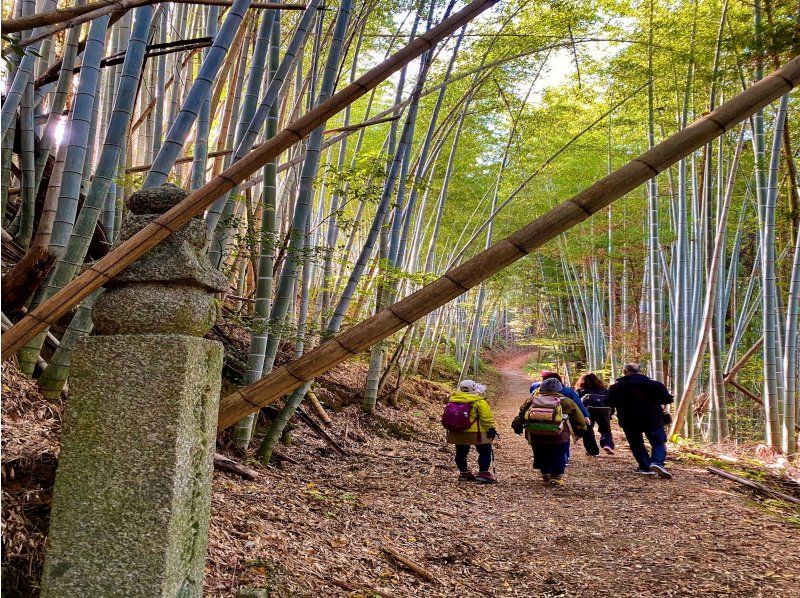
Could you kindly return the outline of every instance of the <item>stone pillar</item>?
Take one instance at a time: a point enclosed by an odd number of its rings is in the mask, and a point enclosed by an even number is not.
[[[92,597],[201,597],[210,511],[211,482],[223,353],[220,343],[200,338],[211,328],[219,312],[213,293],[225,290],[228,281],[211,266],[204,252],[206,228],[203,219],[195,218],[116,277],[97,301],[93,313],[95,336],[84,338],[74,351],[49,533],[42,596],[51,598]],[[129,201],[130,215],[123,226],[122,236],[127,239],[188,194],[172,184],[135,193]]]

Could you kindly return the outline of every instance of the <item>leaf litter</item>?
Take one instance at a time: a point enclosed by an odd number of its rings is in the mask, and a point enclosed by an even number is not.
[[[257,470],[257,479],[249,482],[231,474],[215,472],[205,596],[234,596],[244,588],[261,588],[260,596],[547,596],[799,596],[797,573],[800,569],[800,532],[779,512],[767,512],[739,485],[711,475],[690,460],[671,461],[673,481],[642,479],[632,475],[633,462],[623,445],[615,455],[590,460],[576,444],[565,488],[543,488],[530,466],[529,447],[508,428],[527,391],[528,380],[519,373],[520,358],[500,363],[501,376],[490,380],[501,439],[496,451],[497,485],[457,484],[452,458],[438,421],[448,390],[428,380],[409,379],[397,394],[397,408],[381,405],[377,418],[364,416],[357,405],[366,369],[362,363],[344,364],[323,378],[317,392],[334,421],[327,431],[350,455],[340,458],[302,424],[293,433],[293,446],[280,448],[299,464],[282,463],[266,468],[244,459]],[[22,595],[37,595],[60,429],[61,403],[44,400],[34,385],[9,362],[3,365],[3,582],[26,590]],[[434,584],[384,552],[387,546],[433,575]]]
[[[575,444],[563,489],[544,488],[531,468],[530,448],[508,428],[526,394],[529,380],[519,373],[522,358],[500,363],[501,376],[495,380],[493,402],[502,438],[495,450],[498,485],[458,484],[451,453],[438,422],[448,389],[425,380],[407,386],[396,408],[381,405],[376,422],[361,414],[357,405],[346,405],[331,415],[334,424],[326,430],[350,453],[347,458],[338,457],[304,427],[296,429],[290,455],[300,463],[259,469],[258,479],[251,482],[215,472],[211,544],[207,593],[212,596],[234,596],[238,587],[270,588],[270,596],[640,596],[799,596],[797,573],[800,569],[800,534],[797,526],[748,502],[736,484],[711,476],[703,468],[671,459],[674,480],[643,479],[632,474],[634,463],[622,441],[615,455],[590,458]],[[338,367],[318,395],[327,400],[339,385],[348,386],[356,397],[365,371],[361,363]],[[433,574],[435,584],[386,554],[386,546]],[[261,561],[281,571],[277,585],[264,577]]]

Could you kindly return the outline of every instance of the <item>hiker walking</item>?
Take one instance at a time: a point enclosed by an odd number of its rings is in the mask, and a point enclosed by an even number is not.
[[[673,397],[662,383],[643,375],[638,364],[631,363],[624,366],[623,375],[610,387],[606,401],[609,407],[616,408],[619,421],[638,466],[634,472],[641,475],[658,476],[665,479],[672,477],[665,467],[667,437],[664,427],[666,422],[665,417],[664,406],[673,402]],[[644,436],[652,447],[650,453],[645,446]]]
[[[460,473],[459,481],[476,481],[480,483],[495,483],[496,479],[489,470],[492,462],[492,441],[498,437],[494,417],[488,403],[482,396],[486,390],[486,386],[471,380],[462,380],[458,386],[458,390],[451,395],[442,417],[442,423],[447,431],[447,442],[455,445],[455,461]],[[468,457],[471,446],[475,446],[478,453],[478,463],[479,471],[476,475],[471,472],[468,463]]]
[[[565,385],[561,376],[556,372],[545,370],[541,370],[540,375],[542,382],[534,382],[530,387],[530,392],[533,393],[538,389],[543,381],[552,378],[558,380],[562,385],[561,393],[567,398],[573,401],[578,407],[586,420],[590,419],[590,414],[579,395],[575,390],[570,387]],[[582,438],[585,450],[589,456],[595,457],[599,455],[600,450],[597,444],[593,433],[589,435],[586,435]],[[569,461],[570,452],[568,445],[567,454],[567,460]]]
[[[590,419],[584,441],[585,446],[588,435],[592,437],[591,443],[594,444],[594,425],[597,425],[600,436],[600,448],[609,454],[614,454],[615,447],[611,427],[611,418],[615,409],[608,406],[606,401],[608,394],[608,389],[601,379],[594,372],[587,372],[580,377],[576,385],[577,392],[590,414]]]
[[[581,436],[586,429],[586,420],[575,402],[562,394],[563,386],[558,379],[551,377],[541,382],[536,391],[522,404],[519,414],[511,425],[517,434],[524,432],[533,450],[533,468],[541,471],[543,483],[557,487],[563,485],[563,476],[567,463],[569,445],[573,436]]]

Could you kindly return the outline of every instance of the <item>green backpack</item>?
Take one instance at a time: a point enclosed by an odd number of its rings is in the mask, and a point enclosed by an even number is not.
[[[545,395],[541,395],[536,391],[532,397],[531,404],[525,414],[525,427],[532,435],[555,436],[561,434],[564,428],[564,420],[560,397]]]

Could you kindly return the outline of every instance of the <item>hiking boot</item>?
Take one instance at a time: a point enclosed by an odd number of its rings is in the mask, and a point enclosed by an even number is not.
[[[459,482],[467,482],[474,481],[476,480],[476,476],[470,471],[465,471],[467,472],[461,472],[458,479]]]
[[[487,484],[492,484],[497,482],[496,478],[489,472],[487,471],[485,472],[479,472],[475,478],[478,483]]]
[[[552,476],[549,481],[549,485],[555,487],[559,487],[564,486],[565,483],[561,476]]]
[[[672,477],[671,473],[662,465],[654,463],[650,465],[650,472],[656,475],[662,479],[671,479]]]
[[[551,476],[548,474],[542,474],[542,480],[545,485],[549,484],[551,480]]]
[[[637,468],[633,470],[635,474],[647,477],[655,477],[656,473],[654,471],[646,470],[641,468]]]
[[[614,455],[615,453],[615,449],[609,446],[603,446],[602,449],[604,451],[608,454],[610,455]]]

